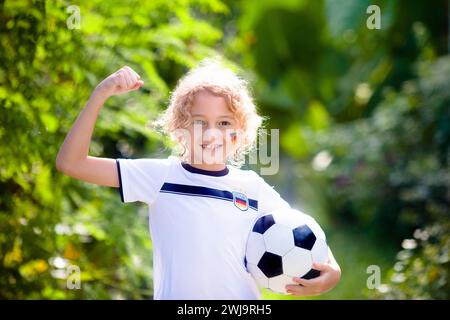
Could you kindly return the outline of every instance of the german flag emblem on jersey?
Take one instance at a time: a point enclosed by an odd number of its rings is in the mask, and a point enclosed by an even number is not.
[[[236,207],[243,211],[244,211],[248,210],[249,204],[249,202],[247,197],[245,194],[238,192],[233,192],[233,202]]]

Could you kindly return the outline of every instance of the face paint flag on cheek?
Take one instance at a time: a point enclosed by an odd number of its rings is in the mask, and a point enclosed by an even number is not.
[[[232,143],[236,143],[237,139],[237,134],[236,132],[232,132],[231,134],[230,132],[231,141]]]

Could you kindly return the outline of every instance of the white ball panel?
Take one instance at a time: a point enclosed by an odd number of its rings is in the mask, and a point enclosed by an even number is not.
[[[301,277],[309,271],[312,267],[312,257],[310,251],[299,247],[295,247],[286,254],[286,255],[282,257],[284,274],[288,275],[292,277]]]
[[[311,253],[313,262],[322,263],[322,264],[328,261],[328,247],[325,241],[321,239],[316,239],[316,241],[312,249],[311,248]]]
[[[304,220],[301,214],[295,210],[289,210],[283,209],[285,210],[279,210],[274,213],[273,214],[274,219],[277,224],[281,224],[286,226],[286,227],[290,229],[294,229],[299,226],[303,224],[304,224]]]
[[[263,235],[265,243],[266,251],[282,256],[294,247],[294,240],[292,230],[285,226],[280,224],[274,224],[271,228],[266,231]]]
[[[278,293],[287,294],[287,292],[285,287],[286,285],[290,285],[297,284],[291,279],[293,278],[286,275],[280,275],[272,278],[269,278],[269,289],[273,291]]]
[[[254,232],[251,232],[248,238],[247,244],[246,255],[247,262],[250,263],[257,265],[260,259],[266,250],[264,239],[262,234]]]

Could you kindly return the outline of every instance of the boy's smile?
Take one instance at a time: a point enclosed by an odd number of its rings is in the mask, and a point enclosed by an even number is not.
[[[223,146],[222,144],[218,145],[219,144],[214,144],[204,143],[206,144],[201,144],[201,145],[204,151],[205,150],[215,151]]]

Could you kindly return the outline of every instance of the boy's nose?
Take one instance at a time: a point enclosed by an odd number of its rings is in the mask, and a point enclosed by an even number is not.
[[[205,130],[203,134],[203,141],[206,142],[212,142],[216,140],[220,140],[222,137],[222,133],[219,129],[215,128],[209,128]]]

